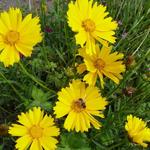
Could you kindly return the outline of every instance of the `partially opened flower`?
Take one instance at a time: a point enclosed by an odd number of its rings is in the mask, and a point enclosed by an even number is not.
[[[34,46],[42,40],[41,29],[39,22],[40,21],[38,17],[32,18],[32,14],[27,15],[23,20],[21,10],[17,8],[10,8],[7,12],[5,11],[1,13],[0,18],[0,61],[4,63],[5,67],[12,65],[16,62],[19,62],[20,58],[20,54],[24,55],[26,57],[31,55],[33,49],[33,45]]]
[[[91,85],[95,85],[97,77],[98,76],[99,76],[102,88],[104,87],[104,82],[103,77],[104,75],[111,79],[112,80],[117,84],[119,84],[119,80],[123,78],[122,77],[121,73],[125,71],[125,65],[124,65],[122,60],[121,59],[125,56],[121,53],[116,53],[118,52],[111,53],[111,51],[112,47],[109,47],[107,42],[105,42],[105,46],[102,47],[100,51],[100,49],[98,45],[96,45],[96,53],[91,55],[87,54],[85,48],[83,48],[79,49],[79,55],[83,57],[84,61],[84,63],[78,66],[77,71],[78,69],[78,73],[81,73],[85,71],[85,69],[89,72],[85,75],[83,80],[87,82],[87,83]]]
[[[147,147],[148,146],[147,142],[150,142],[150,128],[148,128],[146,122],[145,122],[141,119],[137,117],[130,115],[127,116],[127,121],[125,125],[125,128],[128,133],[129,136],[132,140],[134,142],[143,146],[143,147]]]
[[[60,118],[67,115],[67,117],[64,124],[64,128],[68,130],[68,131],[76,129],[74,130],[77,132],[82,131],[80,132],[89,131],[87,130],[91,127],[91,123],[96,129],[99,129],[101,126],[100,122],[93,117],[94,116],[102,117],[103,118],[104,116],[102,112],[105,108],[108,103],[105,99],[106,98],[102,98],[97,87],[91,86],[86,87],[85,83],[80,81],[81,80],[73,80],[73,82],[69,84],[69,87],[63,88],[62,89],[58,94],[58,102],[56,102],[56,106],[54,108],[54,114],[56,114],[56,118]]]
[[[75,37],[76,39],[76,43],[81,45],[82,48],[86,42],[86,49],[88,54],[92,54],[94,52],[95,54],[95,40],[101,42],[104,40],[111,42],[109,43],[114,43],[116,38],[114,37],[115,31],[117,27],[117,23],[116,21],[112,21],[112,18],[106,16],[110,13],[106,12],[106,7],[102,5],[98,5],[96,1],[93,5],[93,0],[76,0],[75,4],[72,0],[69,4],[69,9],[67,13],[68,19],[68,23],[72,30],[77,33]]]
[[[22,115],[18,115],[18,123],[20,124],[12,124],[12,125],[9,129],[9,134],[13,135],[11,136],[16,136],[20,137],[20,138],[16,140],[16,149],[21,150],[42,150],[42,148],[46,150],[52,150],[56,149],[56,145],[58,142],[54,137],[59,135],[59,130],[54,124],[54,120],[51,116],[45,115],[44,117],[44,112],[38,107],[34,107],[33,110],[29,110],[29,112],[23,113],[20,114]]]

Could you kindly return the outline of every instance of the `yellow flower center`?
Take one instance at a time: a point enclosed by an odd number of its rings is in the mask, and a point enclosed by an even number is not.
[[[83,99],[79,98],[79,99],[74,101],[72,105],[72,109],[76,111],[76,112],[80,112],[84,110],[86,108],[85,101]]]
[[[34,138],[40,138],[41,137],[43,133],[43,129],[41,127],[34,125],[36,126],[31,127],[29,132],[33,139]]]
[[[96,60],[94,64],[94,65],[98,70],[102,70],[105,66],[105,62],[100,58]]]
[[[6,34],[5,41],[6,43],[12,45],[13,45],[18,41],[20,36],[18,32],[14,31],[10,31]]]
[[[91,19],[87,19],[82,22],[82,26],[85,30],[85,31],[89,32],[93,32],[95,29],[95,24]]]

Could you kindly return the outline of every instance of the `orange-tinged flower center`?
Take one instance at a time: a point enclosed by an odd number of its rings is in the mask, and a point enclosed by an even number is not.
[[[85,102],[82,98],[78,98],[80,99],[74,101],[72,105],[72,109],[76,111],[76,112],[80,112],[84,110],[86,107]]]
[[[29,131],[29,132],[33,139],[34,138],[40,138],[41,137],[43,133],[43,129],[41,127],[34,125],[36,126],[31,127]]]
[[[102,70],[105,66],[105,62],[100,58],[96,60],[94,64],[94,65],[98,70]]]
[[[13,45],[18,41],[20,36],[18,32],[14,31],[10,31],[6,34],[5,41],[6,43],[12,45]]]
[[[87,19],[82,22],[82,26],[85,30],[85,31],[89,32],[93,32],[95,29],[95,24],[91,19]]]

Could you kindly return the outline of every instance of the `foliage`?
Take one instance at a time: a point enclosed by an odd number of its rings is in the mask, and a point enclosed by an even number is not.
[[[124,78],[118,86],[111,81],[105,79],[106,85],[101,94],[106,97],[109,102],[109,105],[105,112],[105,117],[102,123],[102,127],[100,130],[92,129],[87,133],[82,134],[80,133],[69,133],[62,129],[60,139],[60,143],[58,145],[58,150],[124,150],[128,149],[135,150],[142,150],[142,147],[136,145],[130,142],[125,131],[124,126],[127,114],[133,114],[146,120],[150,120],[150,64],[149,66],[150,58],[150,21],[149,17],[150,13],[150,4],[148,0],[98,0],[98,2],[107,5],[108,10],[113,18],[118,21],[119,25],[117,32],[117,41],[113,48],[113,51],[118,51],[124,53],[125,57],[124,62],[127,66],[126,72],[123,76]],[[76,72],[76,62],[80,60],[76,56],[77,47],[75,43],[74,35],[71,31],[67,24],[66,14],[67,8],[67,1],[61,0],[54,0],[53,5],[45,11],[44,7],[35,8],[33,7],[31,11],[36,15],[41,17],[42,30],[44,35],[44,41],[35,48],[32,57],[27,59],[23,58],[20,64],[16,64],[12,67],[4,68],[3,64],[0,64],[0,123],[8,125],[12,122],[16,120],[16,116],[21,112],[26,110],[34,106],[41,106],[46,112],[53,113],[53,107],[57,98],[57,93],[61,88],[66,86],[70,80],[81,77]],[[9,150],[13,149],[14,141],[6,136],[4,137],[0,137],[0,142],[1,144],[0,149]],[[127,87],[132,87],[136,89],[132,94],[127,94],[128,92]],[[63,128],[63,119],[59,121],[56,120],[57,124],[60,128]],[[26,14],[30,11],[27,6],[22,8]],[[129,56],[133,57],[135,63],[129,63]],[[46,27],[52,30],[49,33],[46,29]],[[42,0],[40,5],[44,4],[45,0]],[[149,121],[147,126],[150,126]],[[98,83],[97,86],[101,87]]]

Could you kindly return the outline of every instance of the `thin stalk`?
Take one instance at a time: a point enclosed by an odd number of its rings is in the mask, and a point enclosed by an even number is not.
[[[41,82],[44,82],[38,79],[27,71],[25,67],[24,67],[22,63],[19,63],[20,67],[25,74],[36,83],[44,89],[49,91],[53,93],[53,94],[57,94],[56,93],[54,90],[50,89],[45,85],[43,85],[45,84]]]
[[[133,53],[132,56],[134,56],[143,44],[144,42],[147,38],[150,32],[150,29],[149,29],[145,36],[143,40],[138,47]]]
[[[117,148],[126,143],[126,141],[124,139],[123,141],[109,147],[108,150],[115,150],[113,149]]]
[[[32,8],[31,0],[28,1],[29,9],[31,12]]]
[[[45,11],[46,1],[45,0],[41,0],[40,6],[41,8],[41,18],[42,28],[45,29],[46,23],[46,16]]]

